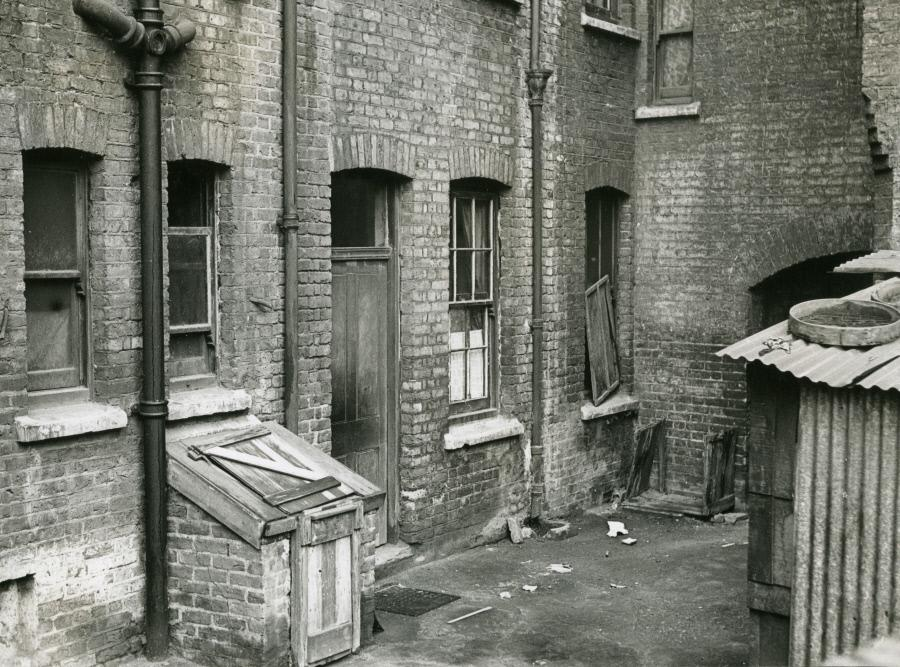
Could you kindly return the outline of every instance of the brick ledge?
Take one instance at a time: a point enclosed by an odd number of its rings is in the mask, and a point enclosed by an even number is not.
[[[582,421],[590,421],[598,419],[622,414],[628,412],[637,411],[639,408],[639,400],[627,394],[617,394],[598,405],[594,405],[591,401],[585,401],[580,408],[581,417]]]
[[[581,14],[581,24],[584,28],[597,30],[613,34],[634,41],[640,42],[642,39],[641,32],[635,29],[593,17],[583,12]]]
[[[485,419],[463,423],[451,426],[444,436],[444,449],[450,451],[494,441],[521,436],[524,432],[524,427],[518,419],[499,416],[495,416]]]
[[[118,407],[87,402],[64,405],[47,406],[31,410],[28,414],[15,418],[16,439],[21,443],[30,443],[124,428],[128,421],[125,411]]]
[[[220,387],[210,387],[171,393],[169,400],[167,421],[171,422],[184,420],[196,417],[207,416],[248,410],[251,406],[252,400],[249,394],[243,390],[233,390]]]

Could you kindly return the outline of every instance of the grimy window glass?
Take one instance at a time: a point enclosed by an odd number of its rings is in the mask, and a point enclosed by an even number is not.
[[[493,329],[495,290],[495,252],[497,196],[488,192],[458,192],[451,195],[450,266],[450,394],[451,409],[457,413],[468,412],[490,407],[495,361],[495,333]]]
[[[215,262],[215,168],[204,161],[171,161],[168,166],[168,242],[170,374],[175,378],[210,375],[215,372],[215,315],[216,311]]]
[[[668,102],[677,101],[687,101],[691,99],[693,86],[693,0],[657,0],[656,23],[656,98]]]
[[[349,173],[337,173],[332,176],[331,216],[332,230],[332,246],[337,248],[358,247],[383,247],[388,245],[389,188],[387,181],[373,173],[354,171]]]
[[[606,276],[609,280],[609,293],[611,301],[615,303],[616,295],[620,197],[613,189],[603,188],[588,193],[586,197],[585,254],[585,289],[589,288]],[[585,387],[589,392],[591,388],[589,357],[586,338],[585,343]]]
[[[41,151],[23,156],[24,180],[25,298],[26,308],[28,390],[35,391],[86,386],[85,228],[88,173],[82,162],[56,151]]]

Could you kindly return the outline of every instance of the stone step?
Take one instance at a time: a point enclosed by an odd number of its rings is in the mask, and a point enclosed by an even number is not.
[[[382,579],[397,573],[410,567],[414,564],[413,559],[414,553],[411,546],[403,542],[398,542],[394,543],[388,543],[376,548],[375,553],[375,575],[376,579]]]

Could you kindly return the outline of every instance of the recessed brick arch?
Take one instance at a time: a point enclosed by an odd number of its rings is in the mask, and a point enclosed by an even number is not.
[[[46,148],[63,148],[72,149],[99,156],[106,155],[109,123],[109,115],[86,107],[79,103],[31,102],[17,105],[17,116],[19,133],[22,150]]]
[[[455,180],[467,178],[485,178],[493,180],[509,187],[513,180],[513,162],[509,154],[497,149],[481,146],[467,146],[453,149],[450,155],[450,180]]]
[[[607,161],[598,161],[585,166],[583,175],[584,187],[585,192],[600,188],[612,188],[630,196],[632,187],[633,174],[632,170]]]
[[[332,136],[329,146],[329,162],[331,173],[349,169],[370,168],[393,172],[412,179],[415,172],[416,148],[408,142],[395,137],[370,133],[356,133],[358,134]]]
[[[865,214],[861,213],[846,219],[836,218],[820,221],[818,225],[806,225],[772,224],[752,238],[743,241],[743,246],[735,249],[735,262],[743,278],[744,287],[748,289],[760,283],[767,278],[785,269],[811,259],[826,257],[848,252],[872,250],[871,223],[865,219]],[[741,263],[744,269],[740,271]]]
[[[233,127],[223,123],[201,119],[185,118],[171,118],[164,121],[162,129],[164,157],[167,161],[186,159],[204,160],[230,167],[234,165],[234,149],[235,143]]]

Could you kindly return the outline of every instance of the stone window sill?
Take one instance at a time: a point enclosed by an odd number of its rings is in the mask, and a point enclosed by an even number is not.
[[[15,418],[16,439],[22,443],[31,443],[124,428],[128,421],[125,411],[117,407],[88,402],[75,403],[46,406],[30,410],[28,414]]]
[[[617,394],[598,405],[594,405],[591,401],[586,401],[582,404],[580,409],[582,421],[590,421],[636,411],[639,409],[639,401],[635,398],[627,394]]]
[[[700,116],[701,105],[699,101],[682,104],[658,105],[651,105],[639,107],[635,110],[635,120],[651,120],[672,118],[695,117]]]
[[[581,14],[581,24],[584,28],[613,34],[634,41],[640,42],[642,38],[641,34],[638,30],[593,17],[583,12]]]
[[[168,414],[167,421],[171,422],[184,420],[193,418],[249,410],[252,400],[249,394],[242,390],[232,390],[219,387],[209,387],[185,391],[180,391],[171,393],[168,404]]]
[[[514,437],[521,436],[524,432],[524,427],[517,419],[498,416],[489,418],[452,425],[444,436],[444,449],[449,451]]]

